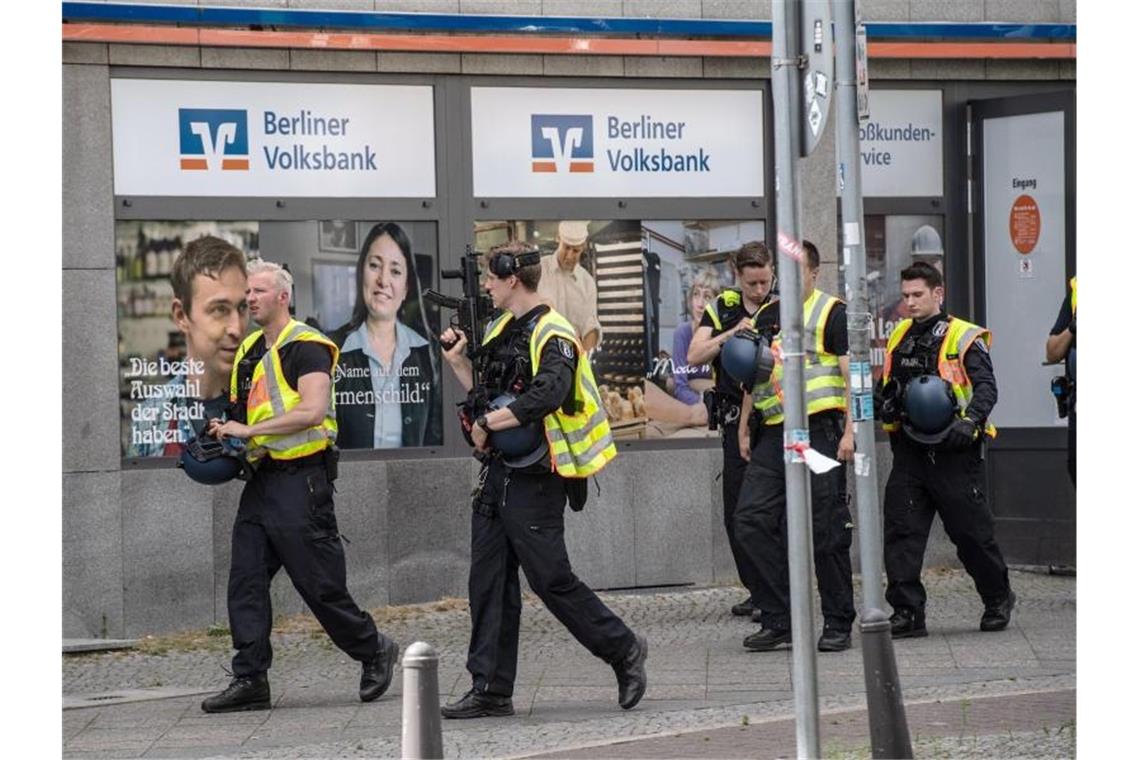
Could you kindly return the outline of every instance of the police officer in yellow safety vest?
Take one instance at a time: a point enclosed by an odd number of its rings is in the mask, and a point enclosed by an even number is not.
[[[1064,398],[1059,402],[1068,420],[1068,468],[1072,483],[1076,486],[1076,377],[1077,351],[1076,328],[1077,294],[1077,279],[1075,275],[1069,281],[1069,291],[1063,299],[1057,318],[1046,341],[1046,361],[1053,365],[1064,361],[1065,367],[1064,382],[1061,387],[1064,392]]]
[[[886,599],[892,606],[891,629],[893,639],[926,636],[925,612],[926,594],[920,578],[926,544],[934,515],[938,514],[985,607],[980,623],[981,631],[1000,631],[1008,626],[1015,600],[1005,563],[994,536],[994,517],[987,502],[984,467],[984,443],[997,432],[987,421],[998,397],[989,349],[990,331],[948,314],[942,309],[943,279],[938,269],[920,261],[901,271],[901,301],[910,317],[901,321],[889,336],[882,377],[875,394],[884,429],[889,433],[894,462],[886,486],[884,510],[884,563],[888,580]]]
[[[332,371],[337,359],[337,347],[322,333],[289,317],[292,276],[277,264],[258,260],[250,263],[246,296],[251,317],[262,328],[245,338],[236,353],[231,381],[231,403],[237,420],[212,420],[208,432],[218,437],[229,436],[246,440],[248,457],[256,462],[256,472],[244,487],[233,529],[227,605],[234,650],[232,683],[224,691],[203,701],[205,712],[227,712],[270,708],[270,690],[267,675],[272,659],[270,583],[278,570],[284,568],[295,588],[336,645],[363,666],[358,697],[366,703],[378,698],[389,686],[399,650],[396,642],[378,633],[372,617],[357,606],[346,588],[346,562],[334,512],[332,481],[336,478],[336,426],[332,392]]]
[[[738,431],[748,429],[739,427],[743,390],[722,366],[721,352],[727,342],[743,330],[755,330],[770,340],[779,330],[779,314],[778,301],[773,292],[775,277],[772,254],[762,241],[747,241],[731,257],[737,287],[727,288],[707,305],[691,341],[687,356],[674,359],[693,367],[712,363],[715,387],[704,394],[710,412],[709,427],[720,427],[722,448],[721,485],[724,523],[731,553],[741,582],[750,595],[730,608],[734,616],[750,616],[759,613],[750,591],[759,572],[736,536],[735,511],[746,464],[739,454]]]
[[[445,358],[471,399],[485,399],[492,404],[474,403],[476,418],[465,417],[465,430],[484,466],[472,505],[469,592],[472,627],[467,666],[472,678],[472,689],[440,710],[446,719],[511,715],[518,654],[521,605],[519,567],[546,607],[588,651],[611,665],[617,677],[619,705],[626,710],[637,704],[646,689],[645,661],[649,647],[572,572],[564,538],[564,507],[581,508],[585,500],[586,478],[602,469],[616,454],[607,419],[587,357],[568,320],[542,302],[536,290],[542,273],[538,251],[516,241],[495,247],[485,256],[483,286],[499,313],[488,325],[474,363],[465,352],[469,337],[451,327],[440,336]],[[473,386],[473,367],[478,370],[479,386]],[[518,440],[530,440],[532,445],[519,447]]]
[[[767,651],[792,643],[788,572],[782,360],[777,359],[769,379],[752,387],[751,404],[744,404],[739,441],[741,456],[748,461],[735,514],[737,536],[760,571],[751,595],[760,608],[761,629],[743,639],[746,650]],[[846,306],[842,301],[815,288],[820,262],[817,248],[807,240],[802,242],[806,255],[801,267],[803,274],[804,378],[811,447],[826,456],[846,462],[854,454],[854,431],[847,414],[848,348]],[[811,476],[812,528],[815,569],[825,627],[816,645],[820,652],[837,652],[851,648],[850,630],[855,617],[850,552],[853,523],[847,502],[845,466]],[[759,416],[760,426],[750,449],[746,433],[748,420]],[[780,339],[773,342],[773,353],[779,356]]]

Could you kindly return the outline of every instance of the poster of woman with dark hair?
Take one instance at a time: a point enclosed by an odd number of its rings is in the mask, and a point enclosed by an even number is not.
[[[420,301],[420,287],[409,237],[399,224],[388,222],[373,225],[363,241],[356,265],[355,302],[350,321],[329,335],[342,349],[334,375],[338,429],[337,445],[344,449],[416,447],[442,444],[442,414],[437,363],[427,336],[429,330]]]

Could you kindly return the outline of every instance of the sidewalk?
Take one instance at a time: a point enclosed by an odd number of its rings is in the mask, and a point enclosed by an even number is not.
[[[443,722],[446,757],[708,757],[780,757],[795,753],[790,650],[749,654],[740,641],[758,626],[730,615],[727,609],[743,595],[739,588],[701,588],[649,594],[603,594],[605,600],[650,642],[649,689],[639,707],[625,713],[618,708],[613,670],[584,651],[535,599],[525,600],[514,718]],[[271,675],[273,711],[208,716],[199,710],[200,695],[221,689],[227,682],[228,638],[212,638],[199,648],[172,647],[163,653],[120,652],[63,657],[64,703],[91,705],[63,711],[64,757],[399,757],[402,677],[398,671],[390,692],[377,702],[364,706],[355,697],[360,667],[333,647],[326,637],[292,621],[274,638],[275,656]],[[916,756],[1074,756],[1075,579],[1028,572],[1010,571],[1018,602],[1013,624],[1006,632],[983,634],[976,629],[982,608],[969,578],[962,571],[927,573],[929,638],[894,642]],[[860,643],[856,632],[853,650],[818,656],[821,745],[825,757],[869,757]],[[445,699],[462,694],[470,684],[464,666],[469,621],[465,606],[454,603],[374,610],[379,626],[404,646],[420,639],[440,650],[440,690]],[[175,695],[162,699],[116,703],[125,691]]]

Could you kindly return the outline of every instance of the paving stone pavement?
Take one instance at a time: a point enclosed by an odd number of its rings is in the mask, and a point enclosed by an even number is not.
[[[586,754],[603,758],[634,738],[652,742],[678,734],[674,744],[701,732],[793,717],[790,650],[749,654],[740,641],[759,627],[727,611],[744,594],[738,586],[637,593],[603,593],[604,600],[650,643],[648,692],[633,711],[620,711],[612,668],[584,651],[534,597],[525,600],[513,718],[442,722],[446,757],[517,757],[592,747]],[[330,644],[322,632],[275,633],[272,671],[273,711],[208,716],[199,710],[200,695],[112,704],[117,690],[220,690],[228,681],[228,638],[216,639],[211,647],[160,653],[120,652],[63,656],[63,690],[68,702],[99,705],[63,710],[64,757],[400,757],[402,673],[398,671],[388,694],[367,706],[356,699],[359,666]],[[1010,570],[1019,603],[1009,630],[983,634],[976,628],[982,609],[971,580],[961,570],[927,572],[929,638],[895,641],[895,654],[907,704],[993,696],[1016,695],[1071,692],[1076,682],[1076,578]],[[455,603],[374,610],[380,628],[404,646],[421,639],[440,650],[440,692],[445,700],[462,694],[470,684],[464,667],[469,620],[465,605]],[[1010,723],[999,734],[916,735],[916,757],[982,756],[1074,756],[1076,747],[1063,733],[1064,721],[1044,732]],[[821,714],[847,714],[866,709],[858,630],[848,652],[817,655]],[[862,757],[856,727],[851,738],[827,757]],[[857,716],[847,719],[853,727],[867,720]]]

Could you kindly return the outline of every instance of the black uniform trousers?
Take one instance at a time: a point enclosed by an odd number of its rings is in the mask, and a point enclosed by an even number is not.
[[[1075,398],[1070,404],[1068,416],[1067,457],[1067,464],[1072,483],[1075,488],[1077,481],[1077,432],[1076,409]]]
[[[722,426],[722,488],[724,524],[730,548],[741,583],[751,592],[757,581],[759,571],[738,539],[735,515],[740,491],[746,469],[748,463],[741,457],[738,439],[739,420]],[[751,423],[757,419],[755,415],[749,418]],[[756,430],[754,423],[751,429]]]
[[[233,530],[227,602],[234,649],[233,673],[237,678],[267,671],[272,661],[270,638],[272,619],[270,584],[277,571],[283,566],[297,591],[336,645],[356,661],[368,661],[380,651],[381,639],[371,616],[358,607],[347,590],[345,557],[334,513],[333,492],[322,463],[288,466],[266,461],[245,486]]]
[[[635,641],[634,633],[572,571],[564,539],[564,508],[568,500],[563,479],[554,473],[528,473],[518,470],[507,470],[497,459],[490,467],[471,520],[471,563],[468,587],[472,628],[467,664],[475,690],[506,697],[512,696],[517,666],[521,608],[520,565],[531,587],[550,611],[589,652],[611,664],[626,654]]]
[[[753,602],[761,608],[760,622],[764,628],[790,630],[790,612],[785,469],[782,424],[760,427],[747,467],[736,512],[736,535],[759,570],[757,581],[752,591]],[[821,599],[825,628],[849,631],[855,618],[850,552],[853,525],[846,495],[846,466],[840,466],[822,474],[811,474],[812,530],[815,573]],[[843,425],[841,416],[830,411],[808,416],[811,448],[832,458],[836,458]]]
[[[926,595],[920,576],[927,541],[934,514],[939,515],[948,536],[957,549],[957,556],[971,577],[984,603],[1001,603],[1010,591],[1007,568],[994,536],[994,517],[987,503],[981,442],[966,449],[934,452],[911,442],[901,433],[892,434],[893,464],[886,487],[884,510],[884,563],[888,580],[886,599],[896,611],[903,609],[924,610]]]

